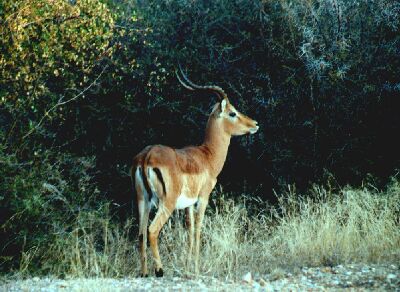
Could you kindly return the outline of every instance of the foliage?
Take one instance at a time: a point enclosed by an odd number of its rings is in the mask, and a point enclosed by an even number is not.
[[[131,158],[146,145],[159,143],[177,147],[201,143],[208,113],[215,100],[205,94],[188,92],[177,82],[174,72],[179,61],[194,82],[201,84],[214,83],[224,88],[234,105],[260,123],[260,130],[256,135],[232,139],[227,162],[219,180],[227,191],[253,193],[274,201],[273,191],[294,183],[299,190],[306,190],[312,182],[321,182],[332,174],[337,185],[360,184],[369,173],[379,189],[400,165],[400,140],[395,138],[400,130],[400,83],[399,34],[400,4],[393,0],[308,0],[251,1],[233,0],[199,1],[177,0],[130,1],[126,0],[4,0],[0,4],[0,214],[2,262],[25,265],[44,263],[31,253],[39,248],[48,249],[50,242],[71,242],[80,237],[82,233],[70,234],[71,222],[80,218],[76,224],[79,230],[87,229],[83,210],[107,219],[94,221],[93,226],[104,226],[108,218],[96,202],[111,201],[109,213],[117,212],[121,218],[128,216],[132,199],[131,181],[127,175]],[[95,253],[89,262],[99,262],[100,271],[106,258],[118,256],[120,251],[98,257]],[[224,249],[224,254],[236,254],[228,247],[209,245],[207,251]],[[238,261],[227,256],[230,262],[221,263],[226,271]],[[241,228],[250,223],[244,220],[232,232],[240,237]],[[233,223],[247,214],[234,213]],[[100,235],[95,234],[84,239],[95,242]],[[73,263],[64,257],[62,261],[67,266]],[[114,224],[115,233],[123,230]],[[123,246],[129,238],[125,237],[120,242]],[[70,237],[58,237],[60,232]],[[104,247],[107,239],[98,244]]]
[[[71,114],[71,109],[63,105],[73,96],[91,82],[95,66],[101,56],[110,54],[109,46],[113,31],[113,18],[106,6],[94,0],[80,0],[73,4],[63,0],[36,0],[32,1],[3,1],[0,10],[0,47],[0,73],[1,77],[0,84],[1,88],[0,95],[1,104],[19,120],[18,131],[27,132],[44,116],[56,117],[62,122],[67,114]],[[61,105],[55,109],[51,107],[57,104]],[[57,110],[56,115],[49,110]],[[16,132],[17,138],[21,133]]]
[[[0,200],[1,222],[0,229],[1,263],[2,269],[6,269],[18,263],[22,266],[36,266],[38,255],[32,263],[32,257],[36,252],[40,255],[54,239],[59,231],[56,226],[66,224],[82,210],[95,208],[97,203],[102,202],[98,196],[99,192],[93,182],[93,171],[95,164],[94,158],[79,158],[64,154],[55,156],[51,152],[35,153],[35,159],[25,163],[20,163],[14,155],[6,154],[3,148],[0,148]],[[25,257],[28,252],[30,257]]]
[[[392,139],[399,128],[400,122],[397,112],[399,89],[399,4],[393,0],[375,1],[225,1],[107,1],[103,3],[93,0],[72,2],[36,0],[32,2],[3,2],[1,11],[2,27],[1,71],[1,119],[7,134],[7,142],[27,158],[31,144],[44,149],[55,145],[81,156],[95,156],[104,175],[100,183],[105,192],[122,194],[126,197],[129,181],[125,175],[131,157],[147,144],[161,143],[179,147],[189,144],[201,143],[207,113],[214,102],[210,97],[186,92],[178,83],[173,73],[179,60],[192,79],[199,83],[213,82],[223,87],[235,105],[260,122],[261,130],[255,135],[232,143],[230,155],[221,180],[229,189],[240,191],[244,183],[251,189],[271,197],[271,189],[292,182],[303,188],[322,177],[326,171],[333,173],[340,183],[359,183],[368,172],[385,180],[399,164],[398,142]],[[229,171],[239,167],[255,169],[250,175]]]
[[[257,172],[272,173],[272,179],[264,174],[258,181],[264,184],[271,180],[276,184],[294,182],[302,187],[321,176],[325,169],[333,173],[341,182],[356,181],[363,178],[367,171],[386,178],[398,165],[399,155],[391,137],[399,128],[400,122],[396,114],[391,110],[398,106],[399,64],[398,54],[400,5],[395,1],[222,1],[154,1],[143,9],[147,25],[155,29],[149,42],[162,47],[158,51],[158,56],[175,63],[177,59],[185,60],[185,64],[200,84],[212,80],[226,89],[233,102],[260,122],[261,130],[253,140],[241,142],[248,147],[241,156],[247,155],[252,160],[259,160],[252,166]],[[384,165],[377,166],[375,162],[385,160]],[[239,159],[241,165],[249,163]],[[389,161],[382,157],[392,157]]]

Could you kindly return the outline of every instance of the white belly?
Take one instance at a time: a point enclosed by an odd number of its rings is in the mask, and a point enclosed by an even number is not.
[[[181,194],[178,198],[176,204],[176,209],[183,209],[188,207],[194,204],[198,201],[198,198],[190,198],[185,195],[186,194]]]

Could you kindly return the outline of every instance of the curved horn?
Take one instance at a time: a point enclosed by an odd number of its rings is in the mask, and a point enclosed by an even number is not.
[[[176,69],[175,73],[178,80],[185,88],[191,90],[195,90],[194,88],[183,82],[179,75],[177,70]]]
[[[190,90],[207,90],[212,92],[216,94],[219,99],[220,100],[227,99],[227,95],[221,87],[212,85],[213,86],[201,86],[196,84],[189,80],[187,76],[184,73],[182,69],[180,63],[179,65],[179,69],[184,81],[180,78],[177,71],[175,72],[180,83],[186,88]]]

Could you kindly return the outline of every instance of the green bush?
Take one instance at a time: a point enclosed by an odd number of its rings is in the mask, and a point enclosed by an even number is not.
[[[81,0],[74,3],[62,0],[49,1],[45,0],[35,0],[33,1],[2,1],[0,8],[0,74],[0,102],[13,116],[17,123],[17,130],[13,130],[17,140],[23,134],[35,127],[43,117],[50,118],[56,118],[58,122],[62,122],[70,110],[65,104],[92,82],[96,73],[95,67],[101,57],[111,54],[110,42],[113,32],[114,21],[110,12],[104,3],[94,0]]]
[[[57,228],[60,224],[64,225],[74,218],[82,210],[96,208],[96,202],[101,202],[98,196],[99,192],[93,181],[93,171],[96,161],[92,158],[80,158],[65,154],[61,155],[48,152],[34,154],[36,158],[28,162],[20,162],[14,154],[9,154],[4,151],[4,145],[0,149],[0,204],[1,208],[0,233],[1,258],[0,265],[1,269],[5,271],[19,264],[34,267],[38,264],[43,252],[55,238],[58,232]],[[27,253],[31,255],[28,263],[23,256]]]

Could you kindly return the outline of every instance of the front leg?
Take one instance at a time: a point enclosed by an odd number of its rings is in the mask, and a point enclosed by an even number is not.
[[[197,205],[197,212],[195,220],[196,229],[195,248],[195,273],[198,274],[199,272],[199,260],[200,244],[201,240],[200,236],[205,212],[207,205],[208,205],[209,197],[217,181],[216,179],[212,178],[211,177],[207,184],[205,184],[200,192],[201,196],[200,194]]]
[[[189,245],[188,258],[187,263],[190,264],[193,251],[193,246],[195,229],[194,218],[194,205],[190,206],[191,207],[186,208],[186,227],[188,228],[189,236]]]
[[[199,198],[198,204],[198,208],[196,216],[196,220],[195,225],[196,223],[196,236],[195,255],[195,273],[198,274],[199,272],[199,261],[200,241],[200,237],[202,225],[206,208],[208,204],[208,195],[207,198]]]

